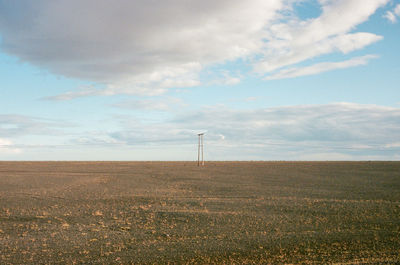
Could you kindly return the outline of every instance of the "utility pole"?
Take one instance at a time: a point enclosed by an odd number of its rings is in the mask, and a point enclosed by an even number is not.
[[[199,133],[198,136],[198,166],[204,166],[204,143],[203,139],[204,133]]]

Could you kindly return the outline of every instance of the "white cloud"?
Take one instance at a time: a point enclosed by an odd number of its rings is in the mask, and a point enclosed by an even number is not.
[[[100,95],[105,92],[104,91],[97,89],[91,86],[87,87],[82,87],[80,88],[76,91],[69,91],[63,94],[52,96],[42,98],[42,99],[47,100],[51,100],[60,101],[69,100],[82,97],[98,95]]]
[[[10,159],[12,150],[22,148],[27,159],[110,159],[148,159],[152,160],[165,159],[191,160],[195,155],[197,140],[197,132],[205,132],[206,158],[218,160],[243,159],[274,160],[336,160],[393,159],[398,158],[400,138],[400,108],[350,103],[333,103],[322,105],[306,105],[263,108],[253,110],[233,109],[219,106],[206,108],[196,111],[177,112],[159,120],[148,120],[130,115],[112,117],[112,125],[103,130],[92,131],[90,129],[50,140],[51,130],[40,130],[28,120],[24,120],[20,117],[20,124],[24,123],[23,133],[18,137],[42,134],[41,142],[30,138],[28,143],[20,140],[18,145],[13,144],[14,138],[13,126],[8,125],[0,131],[0,156],[6,148],[9,153],[2,157]],[[8,117],[9,125],[12,118],[17,121],[15,117]]]
[[[105,89],[96,88],[92,86],[85,87],[81,87],[73,91],[69,91],[65,93],[53,96],[44,97],[40,99],[54,101],[63,101],[70,100],[78,98],[93,96],[110,96],[118,94],[122,94],[142,96],[157,96],[163,94],[167,90],[160,87],[141,87],[139,86],[129,87],[129,83],[126,83],[126,86],[117,83],[110,85]]]
[[[22,150],[18,148],[15,147],[12,141],[5,139],[0,138],[0,153],[11,154],[17,154],[21,153]]]
[[[391,11],[387,11],[384,16],[387,19],[392,23],[396,23],[397,21],[397,17],[400,17],[400,4],[397,4],[395,8]]]
[[[353,34],[347,34],[324,40],[318,43],[310,43],[303,47],[299,47],[295,48],[289,52],[282,51],[276,55],[272,55],[268,60],[258,63],[255,66],[256,71],[261,73],[265,72],[269,72],[307,60],[321,55],[331,53],[336,51],[340,51],[343,53],[347,53],[364,47],[374,42],[381,40],[383,38],[374,34],[366,33],[357,33]]]
[[[316,42],[333,36],[337,36],[348,32],[353,29],[358,25],[367,20],[376,10],[378,8],[388,3],[388,0],[338,0],[336,1],[322,1],[323,5],[322,6],[323,12],[321,16],[306,23],[306,27],[302,27],[300,32],[296,33],[298,38],[295,43],[302,44],[306,44],[312,42]]]
[[[119,108],[135,110],[161,111],[167,111],[172,110],[186,106],[186,105],[181,99],[177,98],[167,97],[168,98],[154,99],[129,100],[122,101],[112,105],[113,106]]]
[[[366,65],[370,59],[378,58],[376,55],[365,55],[367,56],[356,57],[345,61],[337,62],[328,62],[318,63],[310,66],[304,67],[297,67],[284,69],[265,78],[267,80],[271,80],[289,78],[293,78],[303,76],[313,75],[321,73],[338,69],[343,69],[362,65]]]
[[[318,17],[313,19],[302,21],[295,19],[285,23],[274,25],[270,28],[268,39],[264,53],[264,58],[255,64],[255,71],[261,73],[267,73],[278,69],[296,64],[318,56],[335,52],[340,52],[344,54],[364,48],[364,47],[382,39],[382,37],[375,34],[363,32],[349,33],[358,25],[365,21],[380,7],[386,4],[388,0],[341,0],[339,1],[321,1],[323,13]]]
[[[399,148],[400,146],[400,142],[393,142],[395,143],[390,143],[385,145],[386,148]]]
[[[249,97],[245,99],[245,102],[252,102],[257,100],[257,97]]]
[[[241,81],[242,80],[238,77],[230,76],[225,76],[225,78],[217,81],[218,82],[219,82],[224,85],[235,85],[240,83]]]
[[[62,131],[66,128],[71,127],[73,124],[60,120],[53,120],[27,116],[21,115],[10,115],[0,114],[0,137],[16,137],[26,135],[53,135],[62,134]]]
[[[297,160],[314,161],[350,161],[354,159],[354,157],[352,155],[335,152],[331,152],[333,153],[319,153],[303,154],[299,154]]]
[[[219,71],[209,72],[208,75],[213,76],[213,80],[209,83],[211,84],[222,85],[235,85],[241,82],[241,78],[239,74],[234,75],[228,71],[226,70],[221,70]]]
[[[112,95],[120,93],[141,94],[151,94],[151,90],[161,91],[171,87],[183,87],[199,85],[198,73],[207,65],[248,56],[261,51],[264,28],[277,16],[277,12],[284,7],[283,0],[275,0],[267,1],[261,0],[243,1],[239,0],[201,1],[164,0],[153,3],[144,0],[126,1],[91,0],[81,1],[77,0],[63,1],[41,0],[33,2],[29,0],[21,0],[18,5],[10,1],[0,1],[0,29],[3,51],[18,56],[20,59],[48,69],[56,74],[98,82],[106,85],[106,92],[99,93]],[[63,99],[98,94],[98,92],[78,92],[65,95]]]
[[[130,118],[124,118],[120,120],[121,127],[126,129],[115,131],[109,135],[117,140],[136,147],[145,146],[181,146],[194,145],[196,141],[196,133],[200,131],[207,131],[205,138],[208,152],[213,153],[215,159],[306,159],[317,158],[319,154],[325,154],[318,160],[337,159],[363,159],[367,157],[384,158],[388,159],[399,151],[397,146],[392,144],[400,142],[400,109],[371,105],[365,105],[350,103],[334,103],[323,105],[314,105],[292,106],[250,110],[234,110],[226,108],[209,108],[194,112],[179,114],[172,119],[156,123],[130,122]]]
[[[120,142],[115,139],[110,137],[107,135],[97,133],[93,133],[89,136],[83,136],[72,140],[71,143],[79,146],[80,145],[92,145],[105,146],[112,145],[110,146],[122,145],[125,143],[121,142]]]
[[[397,22],[397,18],[396,17],[393,13],[394,12],[388,11],[387,12],[384,16],[384,17],[390,21],[390,22],[395,23]]]
[[[296,0],[258,0],[244,1],[238,0],[200,1],[166,0],[151,4],[144,0],[127,1],[89,0],[84,1],[20,0],[17,5],[12,1],[0,0],[0,21],[1,47],[3,51],[16,56],[23,61],[42,67],[60,75],[87,80],[100,84],[101,89],[85,88],[48,98],[55,100],[66,100],[84,96],[125,94],[140,95],[158,95],[170,88],[197,86],[201,84],[201,71],[212,65],[222,65],[227,62],[240,59],[254,65],[254,69],[263,74],[299,63],[321,55],[336,52],[347,53],[361,49],[383,38],[378,35],[366,32],[353,32],[358,25],[364,22],[380,7],[386,4],[389,0],[353,0],[319,1],[323,12],[318,18],[302,20],[295,17],[291,11]],[[223,84],[232,85],[239,83],[241,77],[229,75],[222,79]]]

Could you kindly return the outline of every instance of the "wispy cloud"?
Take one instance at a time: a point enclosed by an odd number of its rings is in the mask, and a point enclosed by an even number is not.
[[[96,89],[92,87],[82,87],[74,91],[69,91],[65,93],[53,96],[50,96],[41,98],[42,100],[59,101],[71,100],[77,98],[85,97],[90,96],[95,96],[100,95],[105,92],[104,91]]]
[[[400,142],[398,131],[400,127],[400,109],[371,105],[363,105],[351,103],[334,103],[325,105],[311,105],[280,107],[254,110],[236,110],[225,108],[210,108],[199,111],[184,114],[180,114],[169,120],[155,123],[131,122],[125,118],[120,119],[121,126],[126,129],[113,132],[109,136],[128,145],[138,146],[192,145],[195,141],[196,132],[207,130],[206,141],[209,149],[225,158],[236,159],[230,154],[236,154],[242,157],[251,157],[261,159],[298,159],[302,156],[310,158],[318,154],[340,154],[344,157],[355,159],[363,159],[363,156],[390,157],[398,151],[396,143]],[[326,155],[319,158],[323,159],[331,159]]]
[[[308,159],[317,160],[340,159],[395,159],[399,151],[400,135],[400,108],[350,103],[331,103],[333,104],[288,106],[247,110],[241,110],[218,106],[195,111],[176,112],[161,120],[147,120],[133,115],[112,116],[115,125],[106,130],[88,130],[56,139],[54,143],[48,140],[51,130],[40,130],[35,126],[26,129],[19,137],[32,134],[44,136],[45,141],[32,141],[15,143],[19,136],[14,136],[12,129],[19,126],[3,122],[0,144],[0,155],[6,151],[10,154],[19,150],[32,155],[41,154],[48,159],[56,159],[63,156],[69,159],[87,159],[87,155],[98,149],[103,151],[90,156],[91,159],[109,159],[111,153],[116,157],[134,157],[138,159],[195,159],[189,155],[195,152],[196,139],[198,131],[207,131],[205,138],[207,159],[219,160],[224,159],[297,160]],[[51,156],[56,149],[59,156]],[[30,126],[29,120],[24,122]]]
[[[215,85],[235,85],[240,83],[241,81],[241,75],[236,73],[237,74],[234,74],[226,70],[218,70],[220,71],[213,72],[209,71],[207,74],[210,76],[212,76],[212,81],[208,83],[210,84]]]
[[[162,97],[164,98],[156,99],[151,99],[131,100],[127,100],[116,103],[112,105],[114,107],[126,109],[136,110],[159,111],[167,111],[188,106],[181,99],[177,98],[167,97]]]
[[[56,135],[63,134],[63,130],[73,126],[71,122],[53,120],[27,116],[23,115],[4,114],[0,114],[0,137],[15,137],[27,135]]]
[[[389,11],[386,12],[384,16],[387,19],[392,23],[396,23],[398,18],[399,16],[400,18],[400,4],[397,4],[393,10]]]
[[[366,33],[356,33],[352,34],[347,34],[322,40],[318,43],[309,42],[298,47],[289,48],[286,52],[283,47],[277,49],[275,54],[271,54],[268,60],[263,61],[255,65],[255,70],[260,73],[267,73],[311,59],[321,55],[327,54],[338,51],[346,53],[362,48],[374,42],[381,40],[383,38],[374,34]]]
[[[1,153],[12,154],[17,154],[21,153],[22,150],[20,148],[16,148],[13,143],[12,141],[5,139],[0,138],[0,151]]]
[[[302,21],[294,18],[285,23],[277,24],[270,27],[269,34],[267,38],[269,41],[266,45],[264,58],[259,61],[255,66],[255,70],[260,73],[267,73],[302,62],[309,60],[318,56],[335,52],[340,52],[344,54],[361,49],[369,45],[382,39],[383,37],[372,33],[362,32],[351,32],[360,24],[364,22],[380,7],[386,4],[389,0],[370,0],[366,1],[358,0],[349,0],[347,1],[320,1],[322,8],[322,13],[319,17]]]
[[[271,80],[289,78],[293,78],[303,76],[313,75],[321,73],[338,69],[343,69],[367,64],[369,60],[374,59],[379,57],[375,55],[364,55],[366,56],[357,57],[347,60],[339,62],[328,62],[318,63],[310,66],[304,67],[299,67],[284,69],[266,77],[265,80]]]

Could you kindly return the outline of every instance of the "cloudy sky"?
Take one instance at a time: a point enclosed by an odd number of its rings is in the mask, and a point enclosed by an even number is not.
[[[197,132],[205,132],[205,158],[210,160],[400,160],[400,1],[396,0],[175,0],[64,0],[0,0],[0,160],[196,160]]]

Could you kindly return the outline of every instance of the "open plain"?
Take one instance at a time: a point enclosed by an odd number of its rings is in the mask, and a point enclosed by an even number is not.
[[[177,264],[280,264],[284,263],[319,264],[333,263],[348,264],[391,264],[400,263],[400,162],[209,162],[203,167],[199,167],[193,162],[0,162],[0,264]]]

